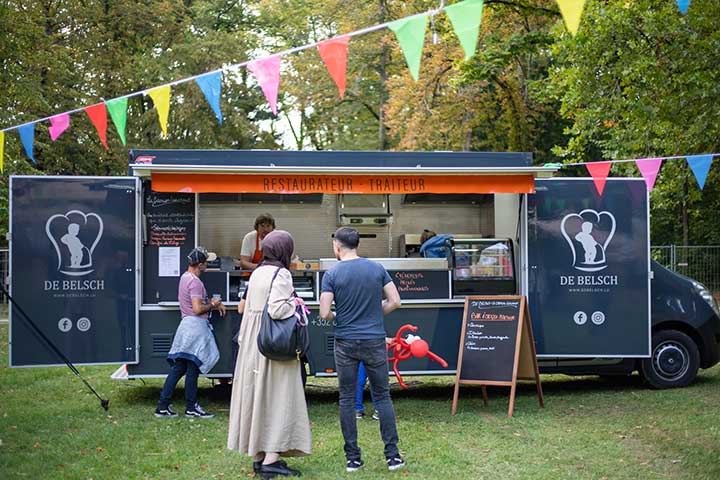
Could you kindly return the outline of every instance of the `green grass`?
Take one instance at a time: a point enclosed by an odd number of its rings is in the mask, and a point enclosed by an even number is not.
[[[458,415],[451,417],[452,377],[411,377],[409,391],[393,390],[402,453],[409,464],[405,472],[386,472],[377,422],[367,419],[359,422],[359,439],[367,467],[357,473],[345,474],[334,381],[309,378],[308,399],[313,437],[313,456],[289,461],[291,465],[302,470],[305,478],[343,478],[364,479],[405,477],[451,479],[634,479],[665,478],[720,479],[720,367],[701,372],[696,382],[687,389],[654,391],[643,388],[636,376],[612,381],[589,377],[543,376],[546,408],[540,409],[530,384],[519,389],[514,419],[506,418],[508,389],[490,389],[490,406],[484,409],[479,388],[462,386]],[[151,415],[163,381],[158,379],[120,383],[108,379],[114,367],[81,367],[81,372],[110,402],[110,412],[104,413],[97,400],[67,368],[7,369],[7,325],[1,325],[0,338],[0,478],[105,479],[199,479],[252,477],[250,459],[225,449],[229,392],[201,379],[200,404],[219,415],[213,420],[157,419]],[[175,404],[182,405],[182,390],[177,389]]]

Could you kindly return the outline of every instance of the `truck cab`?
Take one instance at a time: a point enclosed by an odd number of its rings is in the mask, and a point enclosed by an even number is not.
[[[699,369],[707,369],[717,364],[720,358],[720,312],[716,301],[709,290],[699,282],[674,272],[652,260],[653,279],[651,283],[652,319],[652,357],[642,359],[628,358],[565,358],[543,359],[538,363],[541,373],[557,373],[575,375],[626,376],[638,371],[646,384],[653,388],[672,388],[688,386],[695,379]]]

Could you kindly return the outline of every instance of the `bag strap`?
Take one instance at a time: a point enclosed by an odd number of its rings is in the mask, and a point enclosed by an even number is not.
[[[283,267],[278,267],[273,276],[269,287],[267,296],[265,304],[267,306],[271,292],[272,287],[273,283],[279,272]]]

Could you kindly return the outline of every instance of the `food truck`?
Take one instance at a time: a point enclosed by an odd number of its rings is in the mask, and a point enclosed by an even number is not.
[[[190,250],[200,244],[219,256],[201,276],[209,295],[220,295],[229,309],[225,318],[214,313],[211,320],[222,358],[207,377],[231,378],[234,361],[233,339],[242,319],[235,309],[251,275],[239,267],[241,242],[259,214],[270,213],[279,228],[291,232],[296,242],[291,274],[296,290],[310,308],[311,349],[307,359],[311,376],[334,376],[333,324],[318,316],[320,287],[324,273],[335,264],[331,236],[339,226],[354,226],[361,234],[359,253],[384,265],[399,289],[403,305],[384,319],[389,337],[403,325],[412,323],[433,352],[448,361],[447,369],[425,357],[401,362],[402,375],[455,374],[465,296],[472,295],[527,295],[541,370],[571,373],[629,373],[637,369],[656,387],[686,385],[699,369],[717,364],[720,326],[715,300],[705,298],[702,285],[667,272],[650,262],[648,193],[642,179],[608,179],[601,196],[591,179],[552,178],[558,166],[533,166],[530,153],[325,151],[130,150],[126,177],[11,176],[10,181],[10,295],[74,364],[121,364],[113,378],[163,377],[170,371],[166,358],[180,318],[176,289]],[[10,364],[13,368],[63,364],[12,308],[10,314]],[[452,236],[444,257],[420,257],[420,235],[425,229]],[[667,287],[651,299],[652,272],[661,272]],[[683,290],[685,297],[679,301],[673,292]]]

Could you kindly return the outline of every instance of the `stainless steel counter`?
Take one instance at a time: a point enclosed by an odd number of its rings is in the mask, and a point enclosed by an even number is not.
[[[448,263],[447,259],[429,258],[369,258],[374,261],[384,266],[388,270],[448,270]],[[339,261],[333,258],[320,258],[320,271],[327,271]]]

